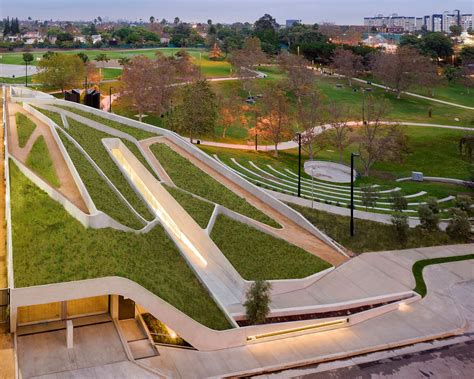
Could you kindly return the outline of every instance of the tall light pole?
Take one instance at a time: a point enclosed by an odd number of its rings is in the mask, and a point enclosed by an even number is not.
[[[313,210],[314,198],[314,170],[315,169],[311,168],[311,180],[312,178],[311,185],[311,207]]]
[[[25,85],[27,88],[28,84],[28,61],[25,61],[25,68],[26,72],[25,81]]]
[[[354,236],[354,158],[359,156],[359,154],[357,153],[351,153],[351,174],[350,172],[351,178],[351,196],[350,217],[350,237]]]
[[[113,87],[111,86],[109,89],[109,113],[112,113],[112,91]]]
[[[298,197],[301,197],[301,133],[297,133],[298,137]]]

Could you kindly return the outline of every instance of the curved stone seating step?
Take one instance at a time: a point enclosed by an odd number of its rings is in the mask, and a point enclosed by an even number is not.
[[[351,167],[339,163],[327,161],[310,160],[304,163],[304,171],[309,175],[315,178],[328,178],[324,180],[335,183],[351,183],[351,176],[355,181],[358,175],[355,169],[351,174]]]

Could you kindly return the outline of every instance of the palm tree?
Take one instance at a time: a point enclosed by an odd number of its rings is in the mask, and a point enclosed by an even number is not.
[[[95,57],[95,61],[98,62],[108,62],[109,60],[108,56],[106,54],[102,53]],[[101,81],[102,75],[102,67],[99,67],[99,92],[100,90]]]

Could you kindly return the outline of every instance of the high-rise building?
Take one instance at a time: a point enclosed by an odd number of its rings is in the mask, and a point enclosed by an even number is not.
[[[467,31],[468,29],[472,29],[474,28],[473,19],[473,14],[463,14],[461,15],[460,16],[460,26],[464,29],[462,30]]]

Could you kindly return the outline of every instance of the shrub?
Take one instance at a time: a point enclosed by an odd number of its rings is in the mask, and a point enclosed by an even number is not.
[[[265,322],[266,318],[270,311],[270,307],[269,307],[271,299],[270,296],[271,284],[268,282],[262,280],[258,280],[253,283],[249,289],[246,294],[246,300],[244,304],[246,309],[246,313],[247,319],[250,324],[260,324]]]
[[[402,194],[398,191],[397,191],[392,194],[391,198],[392,206],[393,210],[400,212],[407,209],[408,207],[408,202],[406,198],[402,196]]]
[[[465,212],[469,215],[472,211],[471,207],[472,205],[472,199],[470,196],[466,195],[458,195],[455,202],[455,206]]]
[[[397,212],[392,215],[391,221],[398,241],[403,245],[407,244],[409,233],[409,228],[408,219],[407,215],[406,215],[401,212]]]
[[[379,196],[378,191],[375,187],[371,186],[362,186],[361,189],[362,193],[361,194],[361,199],[362,203],[366,208],[371,207],[375,207],[377,200]]]
[[[468,241],[471,233],[471,226],[468,215],[464,210],[457,208],[452,209],[451,219],[446,230],[447,234],[453,239],[459,241]]]
[[[428,204],[424,204],[419,206],[418,210],[418,214],[419,216],[422,229],[429,231],[433,231],[438,230],[439,216],[437,213],[433,212],[433,211]]]
[[[440,212],[439,205],[439,204],[436,198],[432,197],[429,197],[426,202],[427,206],[431,209],[434,214],[438,214]]]

